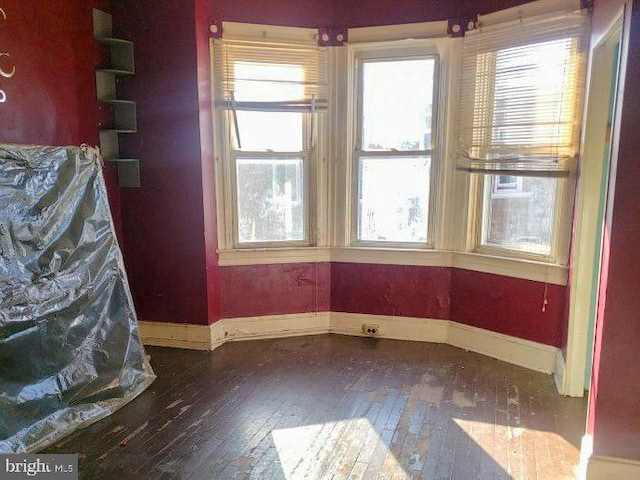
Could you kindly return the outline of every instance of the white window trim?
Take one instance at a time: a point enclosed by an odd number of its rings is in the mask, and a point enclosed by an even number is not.
[[[427,39],[398,39],[372,42],[350,43],[347,52],[346,65],[347,73],[344,82],[339,88],[347,89],[347,100],[342,107],[342,113],[347,119],[346,125],[342,125],[348,133],[347,140],[339,146],[344,163],[338,166],[340,173],[347,179],[344,186],[336,185],[337,189],[342,189],[341,202],[336,205],[334,229],[342,235],[336,238],[336,246],[349,247],[363,247],[404,250],[417,248],[427,250],[432,250],[438,248],[439,221],[442,216],[439,211],[440,199],[443,189],[440,181],[446,150],[443,146],[443,126],[447,120],[445,81],[449,76],[442,72],[448,52],[449,38]],[[357,202],[358,158],[372,153],[358,150],[360,110],[359,99],[361,77],[357,71],[357,66],[360,61],[369,59],[426,57],[435,55],[438,59],[434,103],[435,129],[432,133],[434,138],[431,161],[429,219],[427,243],[421,244],[397,242],[374,242],[357,240]],[[388,27],[380,27],[382,36],[389,37]],[[370,39],[374,29],[370,28],[367,33]],[[335,112],[335,116],[340,116],[340,112]],[[398,151],[399,156],[406,152]]]
[[[350,246],[360,247],[433,249],[436,225],[435,205],[438,189],[439,160],[441,149],[438,144],[440,139],[439,116],[439,104],[441,100],[440,87],[440,57],[434,45],[428,41],[422,41],[424,47],[414,46],[384,48],[376,46],[372,48],[366,48],[366,44],[360,49],[352,48],[350,53],[354,55],[353,62],[354,67],[353,108],[356,113],[352,132],[354,149],[350,152],[352,167],[351,223],[350,228]],[[362,104],[363,82],[362,64],[367,61],[396,61],[433,58],[435,62],[432,113],[431,132],[436,141],[432,141],[431,148],[423,150],[369,151],[362,148],[363,127],[362,122],[364,105]],[[430,180],[428,206],[428,220],[426,241],[422,243],[414,242],[403,242],[362,240],[357,238],[358,202],[360,162],[363,157],[379,157],[413,157],[428,156],[430,160],[429,176]]]

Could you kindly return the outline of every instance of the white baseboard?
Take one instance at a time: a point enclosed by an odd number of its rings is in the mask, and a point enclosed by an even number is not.
[[[143,344],[148,345],[187,349],[204,350],[212,350],[210,326],[206,325],[185,324],[160,322],[138,321],[139,331]]]
[[[566,365],[563,353],[560,349],[558,349],[556,355],[555,367],[554,372],[554,379],[558,392],[562,394],[566,394],[564,385],[564,381]]]
[[[591,456],[588,461],[586,475],[586,480],[627,480],[640,478],[640,461],[614,457],[596,456]]]
[[[450,345],[469,350],[536,371],[550,374],[554,373],[556,354],[558,348],[519,338],[451,321],[447,341]]]
[[[212,345],[229,341],[287,337],[322,334],[329,333],[331,312],[311,312],[305,313],[224,319],[212,324]]]
[[[376,336],[381,338],[449,344],[544,373],[555,373],[558,368],[558,355],[562,357],[560,350],[554,347],[446,320],[332,312],[319,312],[240,318],[223,319],[209,326],[163,323],[139,322],[143,343],[150,345],[211,350],[229,341],[234,341],[332,333],[362,337],[362,324],[378,325],[379,329]]]
[[[447,334],[450,322],[446,320],[427,319],[408,317],[403,317],[335,312],[330,313],[330,328],[329,333],[357,336],[366,336],[362,331],[362,324],[377,325],[380,331],[376,336],[381,338],[416,341],[439,343],[447,343]]]
[[[586,480],[586,475],[588,463],[593,451],[593,436],[589,434],[584,434],[581,440],[580,456],[580,460],[576,474],[577,480]]]

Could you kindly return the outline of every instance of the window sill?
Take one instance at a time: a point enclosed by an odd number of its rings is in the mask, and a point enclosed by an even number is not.
[[[367,247],[343,247],[343,248],[331,248],[331,261],[337,262],[354,263],[362,263],[404,265],[447,267],[452,266],[454,252],[446,251],[441,251],[430,249],[414,249]]]
[[[546,263],[538,261],[516,258],[503,257],[477,253],[455,252],[452,267],[457,268],[512,277],[559,285],[567,285],[568,275],[568,267],[560,265]]]
[[[441,267],[450,267],[523,279],[559,285],[567,285],[568,267],[529,260],[488,255],[486,254],[428,250],[351,247],[301,247],[295,248],[225,250],[219,251],[219,266],[230,266],[295,263],[334,262],[402,265]]]
[[[327,247],[289,247],[285,248],[259,248],[245,249],[223,250],[218,251],[219,258],[218,262],[219,266],[254,265],[267,264],[328,262],[331,261],[330,249]]]

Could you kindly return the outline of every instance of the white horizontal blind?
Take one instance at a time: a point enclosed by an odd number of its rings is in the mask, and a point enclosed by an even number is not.
[[[459,121],[459,148],[458,169],[483,173],[507,173],[519,175],[562,176],[569,174],[577,154],[584,87],[584,73],[587,43],[587,12],[572,12],[558,15],[527,18],[509,24],[497,25],[468,32],[464,39]]]
[[[214,45],[214,87],[216,106],[229,109],[242,110],[275,111],[310,111],[327,109],[327,87],[326,48],[310,45],[288,44],[231,40],[215,40]]]

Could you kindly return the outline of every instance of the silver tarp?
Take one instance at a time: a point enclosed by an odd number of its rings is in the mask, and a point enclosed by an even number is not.
[[[135,313],[121,254],[115,237],[98,150],[88,147],[49,147],[0,144],[0,453],[21,453],[38,451],[57,440],[110,414],[140,394],[155,378],[140,341]]]

